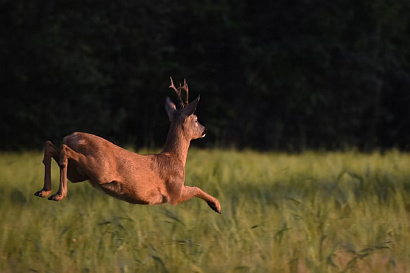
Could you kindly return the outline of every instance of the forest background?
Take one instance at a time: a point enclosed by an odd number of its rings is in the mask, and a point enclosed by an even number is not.
[[[341,150],[355,148],[365,151],[393,148],[410,150],[410,2],[406,0],[340,0],[332,1],[320,0],[286,1],[255,0],[187,1],[183,4],[176,1],[162,0],[143,1],[129,0],[106,1],[0,0],[0,89],[0,150],[41,149],[45,140],[61,142],[62,137],[74,131],[85,131],[103,136],[118,144],[139,147],[160,147],[164,144],[169,124],[164,109],[165,96],[173,96],[168,88],[170,75],[177,83],[187,78],[192,99],[201,94],[201,100],[197,112],[201,122],[209,128],[208,138],[197,142],[197,146],[247,148],[296,152],[310,149]]]

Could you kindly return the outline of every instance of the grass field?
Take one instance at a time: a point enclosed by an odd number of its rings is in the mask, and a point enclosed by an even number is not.
[[[215,214],[201,199],[193,199],[179,205],[143,206],[130,204],[115,199],[91,187],[88,182],[68,185],[68,197],[59,203],[33,196],[34,192],[42,188],[43,174],[42,153],[0,153],[0,272],[245,272],[410,272],[410,155],[394,151],[386,154],[334,153],[307,152],[300,155],[212,150],[194,150],[188,156],[186,184],[200,187],[221,200],[222,215]],[[53,164],[53,186],[55,191],[58,185],[57,166]]]

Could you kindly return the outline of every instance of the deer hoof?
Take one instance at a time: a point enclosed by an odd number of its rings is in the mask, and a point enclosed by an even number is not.
[[[47,197],[51,192],[51,190],[49,191],[42,189],[42,190],[35,192],[34,195],[40,197]]]
[[[62,200],[65,196],[64,196],[60,194],[55,194],[51,196],[47,199],[54,201],[58,201]]]
[[[218,213],[221,214],[221,208],[219,202],[207,202],[208,206],[213,210]]]

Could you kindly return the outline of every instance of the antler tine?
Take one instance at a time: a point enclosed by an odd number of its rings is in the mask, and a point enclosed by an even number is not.
[[[172,77],[170,77],[171,85],[168,87],[174,90],[177,94],[180,98],[180,90],[177,89],[174,84],[173,81]]]
[[[188,105],[189,103],[188,96],[189,92],[188,85],[186,81],[186,79],[184,79],[184,84],[180,89],[184,91],[185,93],[185,104]]]
[[[185,106],[184,102],[182,101],[181,94],[181,87],[177,88],[175,86],[173,82],[172,76],[171,78],[170,76],[171,85],[168,87],[174,90],[176,92],[179,104],[179,108],[184,108]]]

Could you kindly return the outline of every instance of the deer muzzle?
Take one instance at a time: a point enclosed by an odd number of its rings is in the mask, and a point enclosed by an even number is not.
[[[205,128],[202,134],[201,138],[204,138],[205,137],[207,133],[207,129]]]

